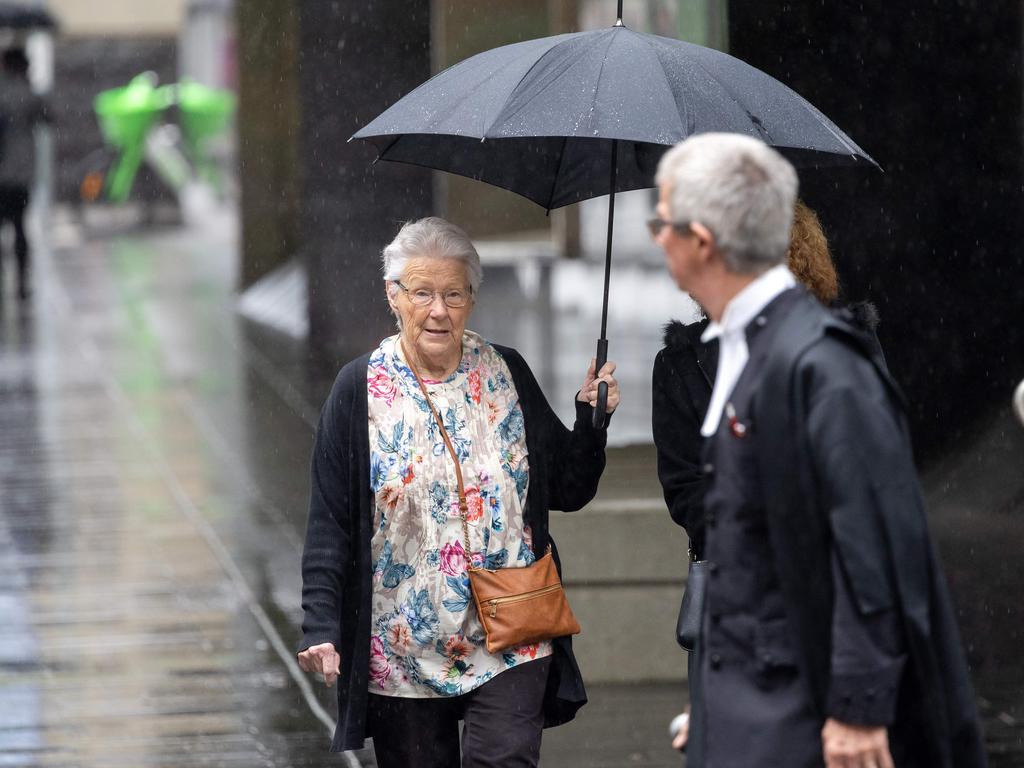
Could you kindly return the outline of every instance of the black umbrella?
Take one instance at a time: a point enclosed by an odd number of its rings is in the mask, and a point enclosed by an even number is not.
[[[414,164],[470,177],[521,194],[549,210],[609,193],[609,205],[601,336],[598,342],[597,369],[605,363],[607,354],[606,335],[615,192],[651,187],[658,160],[668,147],[696,133],[720,131],[748,134],[778,148],[800,167],[848,164],[875,165],[874,161],[819,110],[779,81],[733,57],[708,48],[668,38],[634,32],[621,24],[622,4],[619,0],[617,24],[609,29],[554,36],[500,47],[478,54],[439,73],[393,105],[352,137],[372,142],[379,151],[378,159]],[[594,419],[603,423],[605,384]]]
[[[13,29],[34,29],[45,28],[52,29],[56,27],[55,19],[43,8],[33,4],[13,2],[0,2],[0,28]]]

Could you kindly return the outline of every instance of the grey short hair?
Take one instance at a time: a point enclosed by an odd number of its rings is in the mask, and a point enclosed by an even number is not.
[[[797,175],[792,165],[776,151],[759,140],[739,134],[725,133],[705,133],[686,139],[667,152],[659,163],[656,180],[659,187],[667,189],[670,214],[673,222],[700,222],[712,232],[728,269],[734,273],[755,274],[784,262],[789,243],[798,183]]]
[[[394,238],[382,251],[383,273],[385,281],[400,281],[410,258],[420,257],[457,259],[464,264],[471,291],[474,295],[478,292],[483,276],[479,255],[467,233],[456,225],[442,218],[433,216],[405,223]]]

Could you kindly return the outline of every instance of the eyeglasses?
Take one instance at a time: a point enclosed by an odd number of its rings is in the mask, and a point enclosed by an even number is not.
[[[654,217],[647,220],[647,226],[652,238],[657,238],[664,227],[669,226],[673,228],[677,233],[683,235],[690,234],[691,222],[673,222],[667,221],[659,217]]]
[[[470,292],[454,289],[443,291],[435,291],[424,288],[418,288],[412,289],[408,288],[398,281],[393,282],[404,291],[413,305],[421,307],[432,305],[435,296],[440,296],[444,304],[450,308],[462,308],[467,304],[471,296]]]

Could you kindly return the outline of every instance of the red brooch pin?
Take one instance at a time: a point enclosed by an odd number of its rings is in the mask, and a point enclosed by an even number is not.
[[[727,419],[729,428],[732,435],[737,438],[744,438],[747,433],[747,426],[738,419],[734,406],[730,402],[726,404],[725,412]]]

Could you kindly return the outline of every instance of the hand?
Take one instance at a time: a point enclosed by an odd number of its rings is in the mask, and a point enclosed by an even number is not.
[[[689,727],[690,723],[689,706],[687,706],[686,711],[676,716],[672,721],[670,725],[670,734],[672,737],[672,747],[677,750],[682,751],[686,748],[688,741]]]
[[[602,368],[599,376],[595,377],[596,358],[592,358],[583,384],[577,396],[578,401],[587,403],[596,408],[599,382],[603,381],[608,384],[608,393],[606,409],[606,413],[612,413],[619,403],[619,385],[613,374],[616,369],[616,364],[608,360]]]
[[[823,754],[827,768],[894,768],[894,764],[890,753],[886,728],[882,726],[859,726],[851,725],[829,718],[822,729]]]
[[[340,656],[332,643],[323,643],[306,649],[298,654],[298,662],[301,669],[306,672],[321,673],[328,688],[332,686],[340,673]]]

